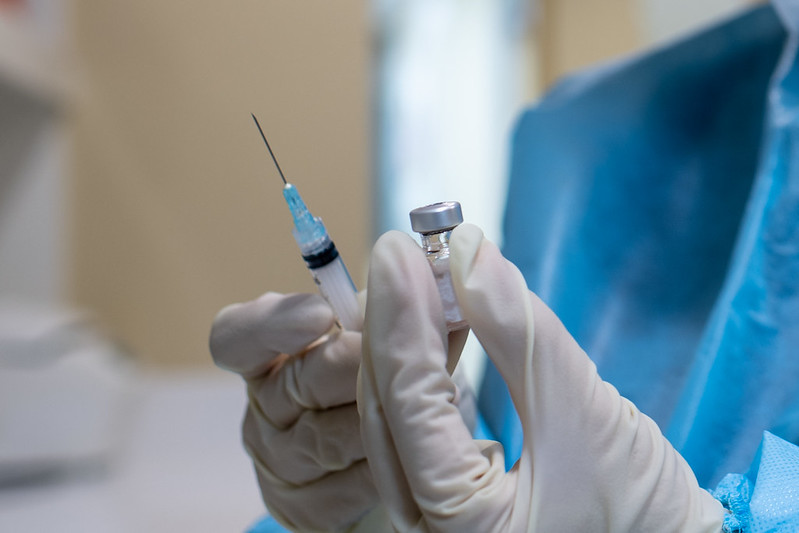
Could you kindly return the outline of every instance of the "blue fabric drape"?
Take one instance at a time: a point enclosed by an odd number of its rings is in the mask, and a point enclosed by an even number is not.
[[[797,0],[780,0],[650,53],[590,70],[565,79],[522,116],[515,131],[506,217],[504,254],[522,269],[530,287],[549,304],[596,363],[601,375],[658,422],[677,449],[686,457],[703,486],[714,486],[726,472],[745,472],[766,429],[791,442],[799,442],[799,135],[799,68],[796,63]],[[518,457],[517,419],[506,409],[501,416],[486,416],[489,428],[505,442],[511,461]],[[495,371],[488,369],[479,401],[484,415],[490,403],[511,406]]]

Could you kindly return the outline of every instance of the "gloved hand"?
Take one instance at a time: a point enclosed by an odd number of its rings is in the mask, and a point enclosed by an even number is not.
[[[249,403],[243,424],[243,442],[253,461],[264,500],[270,513],[288,529],[303,531],[333,531],[345,529],[359,521],[378,501],[361,442],[355,398],[357,369],[360,361],[361,333],[333,331],[334,317],[328,305],[320,296],[307,294],[284,295],[268,293],[254,301],[228,306],[219,313],[214,322],[210,338],[211,353],[218,366],[242,375],[247,385]]]
[[[436,286],[427,262],[418,246],[406,235],[392,231],[380,238],[373,251],[370,269],[358,401],[364,445],[378,490],[396,529],[421,531],[662,532],[721,532],[723,507],[699,486],[689,466],[664,438],[655,423],[598,376],[595,367],[547,306],[527,288],[521,274],[476,227],[464,224],[455,229],[451,238],[451,272],[457,297],[465,318],[507,383],[523,424],[524,444],[521,460],[506,474],[501,444],[472,439],[452,402],[457,393],[446,368],[453,363]]]

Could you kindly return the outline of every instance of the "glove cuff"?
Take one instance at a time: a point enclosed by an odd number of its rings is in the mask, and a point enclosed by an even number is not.
[[[749,502],[750,502],[752,489],[750,481],[742,474],[728,474],[721,480],[716,489],[709,492],[724,506],[725,514],[722,529],[722,533],[745,533],[749,531],[751,514]]]

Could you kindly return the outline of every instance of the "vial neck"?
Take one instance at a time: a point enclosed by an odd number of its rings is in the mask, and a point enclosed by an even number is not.
[[[435,253],[448,248],[449,246],[449,238],[452,230],[450,230],[438,233],[421,234],[421,246],[426,253]]]

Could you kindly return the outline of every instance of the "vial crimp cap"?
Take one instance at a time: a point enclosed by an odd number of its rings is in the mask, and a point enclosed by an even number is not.
[[[460,203],[455,201],[447,201],[432,204],[414,209],[410,213],[411,226],[414,232],[424,234],[437,233],[447,231],[452,229],[463,222],[463,218]]]

